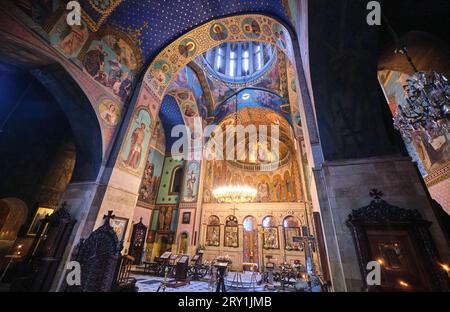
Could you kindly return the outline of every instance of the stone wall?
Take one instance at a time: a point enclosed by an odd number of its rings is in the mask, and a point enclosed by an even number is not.
[[[417,209],[427,221],[432,222],[431,231],[437,249],[442,259],[448,259],[450,253],[447,242],[440,228],[432,210],[428,197],[415,167],[409,158],[397,157],[381,157],[375,158],[330,162],[325,163],[321,170],[315,171],[315,177],[318,182],[319,193],[322,194],[321,203],[322,223],[324,231],[330,269],[332,277],[332,283],[335,291],[360,291],[363,283],[355,248],[351,234],[345,223],[353,209],[357,209],[369,204],[371,200],[369,193],[371,189],[377,188],[384,193],[383,199],[393,205],[408,209]]]

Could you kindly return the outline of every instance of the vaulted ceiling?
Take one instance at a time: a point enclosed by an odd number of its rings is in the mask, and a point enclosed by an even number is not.
[[[282,0],[219,0],[213,1],[191,0],[110,0],[89,0],[82,3],[83,8],[95,27],[100,27],[105,24],[117,26],[125,30],[138,31],[140,42],[140,47],[143,53],[143,60],[147,63],[164,47],[184,33],[209,20],[235,14],[254,13],[266,14],[285,22],[288,22]]]

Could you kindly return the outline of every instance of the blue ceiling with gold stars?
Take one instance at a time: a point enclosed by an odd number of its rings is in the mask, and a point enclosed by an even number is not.
[[[178,125],[183,125],[184,121],[177,102],[174,96],[166,95],[163,100],[161,106],[159,114],[160,119],[162,123],[164,129],[166,141],[166,150],[170,150],[174,142],[180,138],[176,137],[172,137],[171,134],[172,128]]]
[[[279,19],[287,23],[288,21],[281,0],[215,0],[211,1],[199,0],[90,0],[83,3],[83,8],[93,20],[100,21],[102,17],[101,11],[107,12],[109,7],[113,8],[110,14],[104,14],[106,24],[118,26],[123,29],[141,30],[140,45],[145,63],[149,63],[156,54],[163,48],[186,32],[209,20],[235,14],[254,13],[262,13]]]

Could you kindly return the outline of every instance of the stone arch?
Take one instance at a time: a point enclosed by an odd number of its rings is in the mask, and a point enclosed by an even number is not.
[[[291,62],[295,64],[294,51],[290,31],[278,21],[273,18],[259,14],[247,14],[245,15],[237,15],[210,21],[192,30],[179,38],[170,44],[159,53],[151,63],[145,73],[141,87],[136,96],[136,100],[134,104],[135,110],[146,107],[151,111],[153,117],[157,116],[163,99],[167,92],[171,83],[181,69],[186,66],[197,57],[208,50],[225,42],[252,41],[264,42],[273,44],[283,52]],[[224,28],[226,36],[219,39],[211,36],[211,30],[219,24]],[[144,168],[144,164],[141,164],[139,172],[134,174],[141,178]],[[189,44],[194,49],[186,54],[184,47]],[[257,26],[250,28],[246,27],[252,23]],[[120,162],[116,162],[119,168],[126,169],[121,167]],[[201,42],[198,38],[202,38]]]
[[[75,74],[46,51],[37,46],[32,46],[22,41],[5,36],[1,40],[0,56],[2,60],[27,73],[39,81],[42,87],[46,89],[60,107],[67,119],[71,128],[75,140],[76,150],[76,163],[72,178],[73,182],[95,181],[98,177],[103,157],[103,135],[99,120],[91,102],[82,86],[77,79]],[[14,52],[21,51],[20,54]]]

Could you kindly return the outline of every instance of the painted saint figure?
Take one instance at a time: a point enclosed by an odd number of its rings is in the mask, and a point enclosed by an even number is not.
[[[138,168],[140,163],[142,151],[142,145],[145,137],[146,125],[143,123],[141,123],[139,128],[136,128],[133,133],[131,137],[131,143],[127,158],[124,162],[127,167],[132,167],[130,168],[136,169]]]
[[[189,175],[189,179],[187,181],[187,190],[188,190],[187,194],[188,198],[193,198],[194,196],[194,188],[196,180],[197,180],[195,176],[194,171],[191,171]]]

